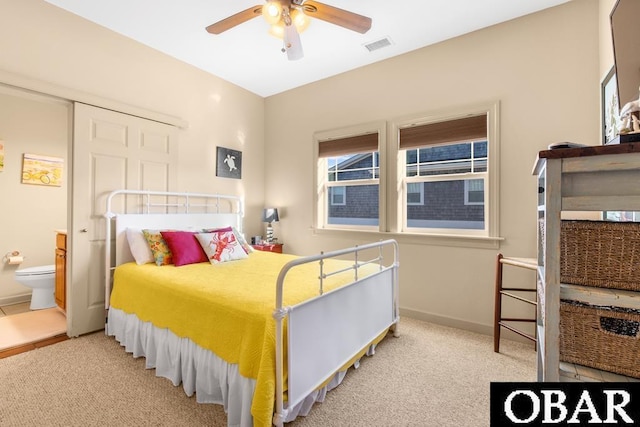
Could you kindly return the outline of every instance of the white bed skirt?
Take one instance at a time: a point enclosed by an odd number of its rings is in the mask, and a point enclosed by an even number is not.
[[[147,369],[156,369],[156,376],[167,378],[177,387],[181,382],[187,396],[196,395],[197,403],[211,403],[223,405],[228,419],[228,426],[252,427],[253,423],[251,412],[251,406],[256,380],[239,375],[237,364],[229,364],[210,351],[199,346],[187,338],[180,338],[167,329],[159,329],[149,322],[142,322],[136,316],[111,307],[108,312],[106,334],[113,337],[134,357],[145,357]],[[314,403],[324,401],[327,392],[340,385],[347,371],[337,373],[328,385],[315,391],[295,407],[288,409],[284,422],[292,421],[298,416],[307,416]],[[376,346],[371,346],[366,355],[373,355]],[[360,362],[355,362],[354,367],[358,367]]]

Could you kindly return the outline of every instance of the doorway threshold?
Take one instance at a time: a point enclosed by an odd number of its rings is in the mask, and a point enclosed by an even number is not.
[[[66,317],[60,309],[56,308],[36,310],[8,316],[0,317],[0,358],[3,358],[48,345],[69,339],[66,333],[67,327],[67,322]]]

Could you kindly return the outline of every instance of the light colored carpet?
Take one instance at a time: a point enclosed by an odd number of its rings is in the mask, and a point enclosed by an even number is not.
[[[67,325],[65,315],[57,308],[48,308],[50,309],[37,310],[0,317],[0,350],[11,348],[49,338],[66,332]]]
[[[532,344],[502,340],[500,355],[493,352],[492,337],[440,326],[404,317],[400,324],[400,338],[389,336],[379,344],[375,356],[363,359],[359,369],[350,371],[341,385],[329,394],[324,403],[315,405],[309,416],[292,422],[290,427],[327,426],[489,426],[489,387],[491,381],[536,381],[535,352]],[[0,426],[77,426],[100,425],[154,426],[226,426],[226,416],[219,405],[200,405],[184,394],[181,387],[174,387],[168,380],[155,377],[153,370],[144,370],[144,359],[134,359],[113,339],[99,332],[0,360]]]

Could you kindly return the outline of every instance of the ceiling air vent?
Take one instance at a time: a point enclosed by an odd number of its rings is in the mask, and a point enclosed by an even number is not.
[[[391,45],[392,44],[391,40],[387,37],[381,39],[364,45],[370,53],[371,52],[384,48]]]

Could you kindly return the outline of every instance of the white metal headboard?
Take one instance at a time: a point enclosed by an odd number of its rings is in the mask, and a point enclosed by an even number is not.
[[[242,232],[244,210],[242,199],[236,196],[215,194],[168,192],[129,190],[117,190],[110,193],[106,201],[105,266],[105,308],[109,309],[109,304],[113,271],[116,266],[133,260],[126,237],[126,228],[149,229],[201,230],[199,229],[233,226]]]

